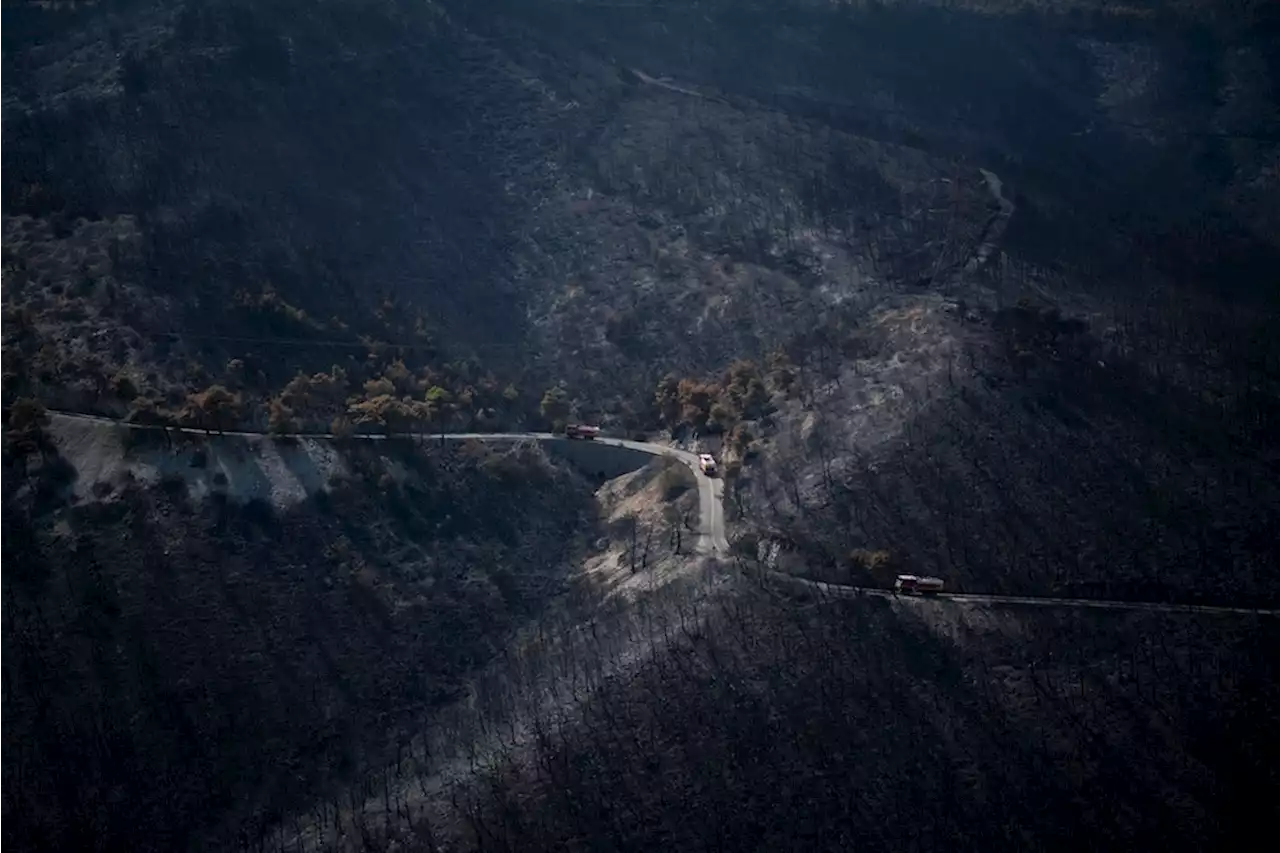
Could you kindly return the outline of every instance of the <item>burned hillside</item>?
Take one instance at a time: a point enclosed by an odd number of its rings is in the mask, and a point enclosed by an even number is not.
[[[1055,0],[114,0],[5,3],[3,149],[5,841],[33,849],[720,849],[1240,847],[1276,794],[1274,626],[1262,618],[987,611],[959,601],[801,601],[755,584],[769,570],[885,590],[899,571],[934,573],[959,592],[1269,607],[1277,606],[1280,201],[1280,23],[1268,2]],[[654,467],[604,488],[529,451],[433,444],[437,432],[546,431],[573,422],[717,457],[731,549],[695,560],[692,472]]]
[[[574,473],[552,466],[536,451],[353,446],[328,461],[334,468],[318,490],[286,506],[235,493],[273,474],[244,440],[226,439],[184,450],[180,468],[151,483],[126,468],[82,486],[91,496],[73,503],[33,505],[28,480],[49,475],[35,463],[25,479],[5,456],[5,839],[26,849],[226,849],[254,838],[280,816],[346,789],[393,750],[394,732],[422,726],[435,710],[463,694],[467,677],[501,652],[514,634],[573,591],[574,565],[600,534],[590,486]],[[89,477],[98,446],[64,446]]]

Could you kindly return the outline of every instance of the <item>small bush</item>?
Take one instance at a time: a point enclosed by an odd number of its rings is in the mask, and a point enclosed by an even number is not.
[[[852,551],[849,556],[851,564],[857,567],[873,571],[886,569],[891,564],[891,556],[888,551],[863,549],[859,548]]]
[[[127,375],[122,374],[118,374],[110,381],[110,386],[113,393],[121,400],[125,402],[133,402],[138,396],[139,392],[137,386]]]
[[[885,550],[875,550],[856,548],[849,553],[846,566],[847,578],[844,582],[859,585],[865,584],[879,586],[889,586],[896,571],[892,554]]]

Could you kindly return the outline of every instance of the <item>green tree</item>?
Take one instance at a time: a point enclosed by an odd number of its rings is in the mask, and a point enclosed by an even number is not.
[[[778,349],[770,354],[767,365],[769,382],[777,389],[789,394],[795,386],[797,377],[796,367],[784,350]]]
[[[393,384],[395,391],[401,394],[409,393],[414,390],[414,376],[408,369],[402,359],[396,359],[389,364],[383,372],[383,378]]]
[[[730,431],[725,442],[725,446],[741,457],[745,458],[748,454],[748,450],[753,438],[753,436],[744,423],[737,423]]]
[[[345,370],[335,365],[329,373],[319,373],[309,376],[299,373],[282,389],[279,399],[296,417],[327,422],[334,417],[345,413],[347,402],[348,377]]]
[[[384,377],[369,380],[364,383],[364,390],[367,397],[370,398],[393,395],[397,392],[395,385],[391,380]]]
[[[540,410],[543,418],[556,427],[565,423],[570,415],[571,407],[567,394],[562,386],[554,386],[546,391],[541,399]]]
[[[763,415],[769,401],[769,394],[757,365],[750,360],[740,360],[731,365],[726,374],[725,383],[725,396],[734,409],[745,419],[754,419]]]
[[[122,372],[118,372],[112,379],[110,383],[110,388],[120,400],[127,402],[131,402],[138,396],[139,392],[136,385],[129,376]]]
[[[659,383],[655,392],[654,404],[657,409],[661,423],[670,430],[676,429],[680,425],[681,408],[679,391],[680,381],[674,374],[668,373]]]
[[[438,385],[433,385],[426,392],[422,408],[423,412],[428,423],[439,428],[442,444],[444,440],[444,431],[447,424],[449,415],[453,408],[453,398],[448,390]]]
[[[731,405],[724,401],[715,401],[710,408],[708,426],[712,431],[721,432],[732,428],[737,420],[737,413]]]
[[[678,393],[680,404],[680,422],[691,426],[696,430],[701,431],[705,430],[711,417],[711,410],[720,392],[719,387],[713,383],[701,383],[691,379],[684,379],[679,382]]]
[[[182,413],[183,420],[194,423],[204,429],[221,432],[235,425],[240,415],[241,397],[219,384],[215,384],[203,391],[189,396],[187,404]]]
[[[272,399],[268,405],[268,429],[271,433],[279,435],[290,433],[297,431],[297,425],[293,417],[292,411],[278,399]]]
[[[413,421],[414,412],[411,406],[388,394],[384,394],[358,400],[350,404],[347,412],[357,426],[374,426],[384,431],[389,436],[402,431]]]
[[[345,415],[338,415],[333,418],[330,424],[330,429],[335,438],[342,440],[351,439],[355,433],[354,423]]]

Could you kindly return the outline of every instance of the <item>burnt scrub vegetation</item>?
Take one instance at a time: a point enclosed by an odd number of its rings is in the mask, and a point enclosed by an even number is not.
[[[246,390],[256,399],[278,390],[298,372],[312,373],[338,363],[362,380],[376,375],[388,352],[415,370],[480,358],[510,381],[521,379],[524,324],[522,295],[510,287],[512,255],[525,201],[547,178],[531,165],[554,140],[546,110],[483,45],[454,30],[434,4],[317,3],[304,14],[283,3],[156,3],[140,0],[77,8],[16,4],[7,12],[4,197],[7,319],[21,319],[5,342],[16,382],[65,407],[117,411],[127,406],[104,386],[119,371],[156,403],[203,387],[233,358],[246,364]],[[70,381],[83,372],[104,378],[81,393]]]
[[[1242,848],[1276,795],[1274,627],[1256,623],[844,603],[730,600],[693,606],[673,584],[664,622],[637,606],[564,630],[548,612],[587,501],[582,485],[521,456],[464,450],[432,460],[349,447],[352,473],[291,510],[221,499],[217,453],[147,489],[120,479],[82,485],[43,434],[45,405],[198,428],[398,434],[579,421],[713,445],[742,562],[785,544],[788,571],[883,587],[899,569],[938,573],[960,590],[1262,605],[1277,601],[1276,316],[1275,30],[1262,3],[1132,5],[1101,0],[710,0],[619,4],[525,0],[109,1],[6,4],[3,205],[5,477],[5,840],[40,849],[461,849]],[[654,577],[648,534],[686,551],[688,514],[659,510],[662,526],[620,523],[630,547],[616,565],[640,587]],[[195,479],[216,493],[202,504],[185,497]],[[427,719],[443,701],[461,722]]]
[[[398,729],[419,729],[438,706],[457,698],[466,678],[502,650],[515,632],[571,590],[569,568],[597,521],[587,485],[534,452],[427,451],[406,446],[376,454],[361,447],[348,450],[349,473],[326,491],[286,509],[216,494],[200,502],[188,497],[182,475],[171,474],[152,487],[127,481],[76,504],[32,501],[6,464],[4,580],[5,843],[29,850],[125,850],[230,849],[252,842],[281,815],[331,801],[385,758]]]
[[[581,720],[568,724],[543,723],[535,746],[481,779],[455,803],[463,813],[464,850],[656,849],[674,846],[734,850],[964,849],[1025,850],[1125,849],[1148,845],[1177,850],[1232,849],[1265,825],[1265,805],[1278,789],[1273,763],[1280,745],[1267,722],[1277,700],[1273,657],[1265,649],[1277,640],[1274,622],[1207,621],[1148,615],[1018,614],[980,608],[940,611],[879,601],[797,603],[745,597],[721,607],[633,675],[617,679],[583,705]]]
[[[1013,10],[1051,12],[1054,4],[971,4],[963,11],[926,4],[849,4],[848,15],[802,3],[593,5],[470,3],[457,13],[554,88],[572,92],[578,105],[574,157],[595,192],[553,212],[547,224],[592,262],[571,262],[567,293],[551,310],[554,338],[576,352],[591,352],[574,384],[598,397],[620,386],[637,361],[655,378],[666,370],[705,376],[735,357],[756,357],[842,312],[858,315],[913,294],[938,292],[979,302],[1037,292],[1077,313],[1176,312],[1168,293],[1187,288],[1205,299],[1196,314],[1208,335],[1228,341],[1270,311],[1266,260],[1274,250],[1273,207],[1256,190],[1266,186],[1275,118],[1268,71],[1250,72],[1274,53],[1257,15],[1209,27],[1194,8],[1160,9],[1138,20],[1131,10],[1083,3],[1082,14],[1008,15]],[[975,167],[996,169],[1017,209],[998,247],[987,246],[993,199]],[[1020,281],[992,281],[966,274],[975,258],[994,247],[996,261],[1027,272]],[[1248,324],[1220,316],[1226,293],[1246,295],[1256,316]],[[1143,337],[1153,360],[1169,355],[1167,329]]]
[[[753,508],[757,534],[787,545],[787,569],[820,580],[883,587],[892,575],[888,564],[867,565],[859,555],[884,548],[893,566],[943,576],[954,589],[971,592],[1272,606],[1280,599],[1274,567],[1280,558],[1272,532],[1280,509],[1274,453],[1266,434],[1273,417],[1248,386],[1212,395],[1192,392],[1174,377],[1155,375],[1115,346],[1102,343],[1084,321],[1024,302],[986,316],[968,313],[969,340],[940,359],[930,382],[903,391],[905,418],[877,444],[858,436],[840,419],[849,399],[836,390],[814,404],[815,420],[780,437],[775,450],[747,469],[743,498]]]
[[[564,381],[578,405],[627,428],[646,420],[649,388],[668,370],[697,377],[767,353],[835,311],[863,312],[906,294],[970,287],[960,276],[988,236],[991,197],[977,168],[999,171],[1019,202],[1006,247],[1031,263],[1075,269],[1059,297],[1086,286],[1103,293],[1201,226],[1210,244],[1232,244],[1231,260],[1264,269],[1274,216],[1267,144],[1262,139],[1271,125],[1266,33],[1253,14],[1209,25],[1196,4],[1142,16],[1113,4],[925,3],[592,4],[479,0],[415,3],[325,2],[300,14],[284,3],[128,1],[81,7],[16,4],[6,31],[5,181],[6,307],[18,333],[6,337],[15,382],[61,406],[123,413],[133,400],[111,386],[118,378],[160,407],[176,407],[240,362],[246,400],[263,401],[295,377],[341,366],[358,386],[401,358],[411,372],[470,364],[455,393],[490,371],[521,389]],[[518,409],[528,416],[538,392],[528,392]]]

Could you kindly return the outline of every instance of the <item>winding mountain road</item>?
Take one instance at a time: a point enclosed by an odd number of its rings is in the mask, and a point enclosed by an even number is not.
[[[590,440],[593,444],[617,447],[654,456],[673,459],[688,467],[696,478],[699,494],[699,534],[696,549],[698,553],[712,555],[727,554],[728,545],[723,514],[723,480],[709,477],[700,470],[698,454],[661,444],[603,437]],[[50,410],[50,418],[87,422],[139,430],[207,436],[214,435],[248,438],[284,438],[298,440],[333,440],[337,438],[331,433],[295,433],[273,434],[250,431],[226,431],[215,433],[199,428],[132,423],[101,416]],[[532,441],[540,443],[576,441],[559,434],[539,432],[485,433],[431,433],[417,432],[396,434],[395,438],[460,442],[471,440],[488,443],[515,443]],[[368,441],[386,440],[388,436],[376,434],[358,434],[352,438]]]
[[[768,571],[766,577],[780,586],[813,592],[825,597],[853,598],[868,596],[926,602],[935,600],[962,603],[1050,607],[1180,613],[1249,615],[1260,616],[1280,616],[1280,610],[1213,605],[1195,605],[1170,603],[1076,598],[954,593],[941,593],[925,596],[898,594],[891,590],[867,587],[854,587],[812,580],[781,572]]]
[[[699,537],[697,553],[727,557],[729,548],[723,516],[724,480],[706,476],[699,467],[697,454],[660,444],[605,437],[597,437],[589,442],[675,460],[687,466],[695,477],[699,492]],[[941,593],[926,597],[900,596],[910,600],[986,604],[1061,607],[1176,613],[1224,614],[1280,617],[1279,609],[1072,598],[994,595],[959,593]],[[137,424],[100,416],[49,410],[50,418],[92,422],[132,429],[208,436],[212,434],[248,438],[284,438],[302,440],[334,440],[333,433],[301,433],[273,434],[249,431],[228,431],[217,433],[198,428]],[[398,434],[394,437],[446,441],[476,441],[488,443],[515,443],[532,441],[542,443],[575,441],[558,434],[539,432],[489,433],[419,433]],[[894,591],[877,588],[847,586],[811,580],[780,572],[768,571],[766,577],[782,586],[814,592],[824,596],[849,598],[862,596],[895,597]],[[353,438],[369,441],[387,440],[386,435],[360,434]]]
[[[617,447],[676,460],[685,465],[692,471],[697,481],[699,494],[699,533],[698,552],[706,554],[727,554],[729,546],[723,518],[723,480],[705,475],[699,466],[698,454],[660,444],[603,437],[591,439],[594,444]],[[521,441],[554,442],[572,441],[561,435],[549,433],[445,433],[444,440],[473,440],[487,442]],[[441,438],[438,433],[430,437]]]

